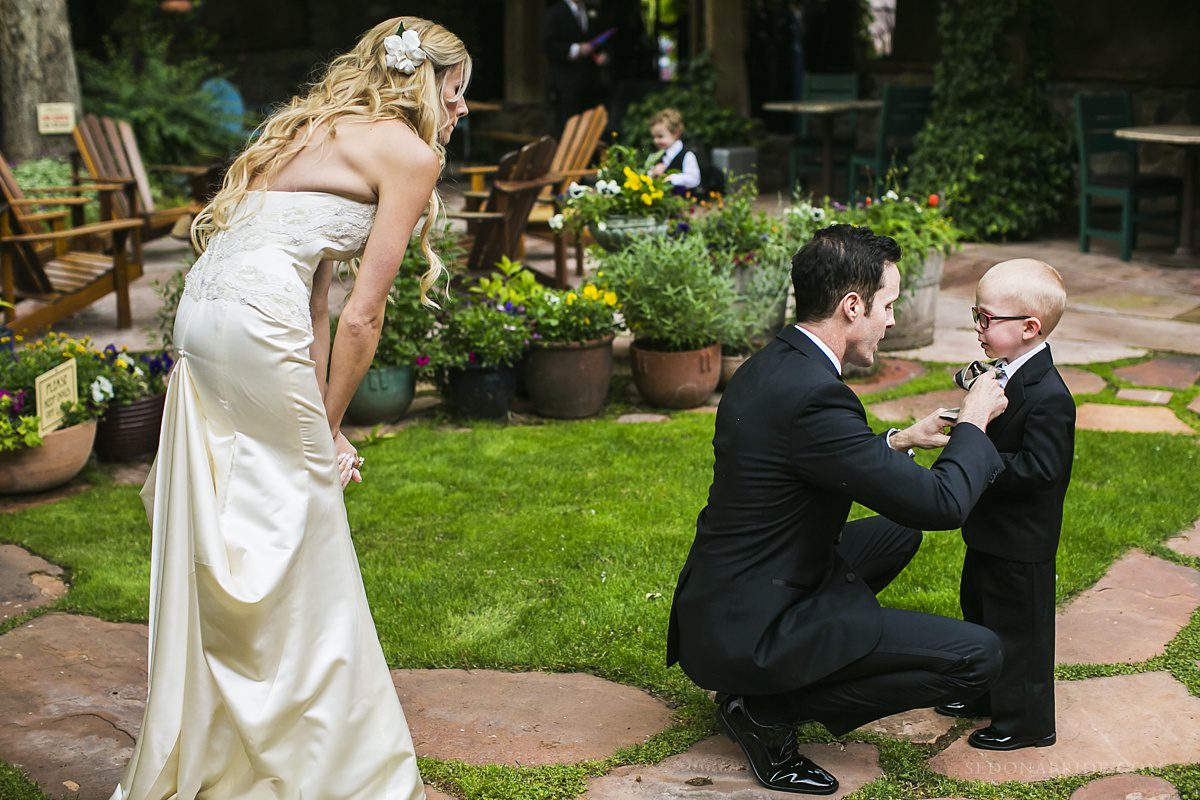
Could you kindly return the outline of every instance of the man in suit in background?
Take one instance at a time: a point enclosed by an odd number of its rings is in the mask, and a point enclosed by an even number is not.
[[[699,686],[718,691],[717,722],[742,748],[757,779],[770,789],[826,795],[837,790],[837,778],[798,753],[794,732],[797,723],[814,718],[838,736],[886,715],[980,695],[998,675],[1002,657],[999,638],[982,626],[935,615],[880,607],[875,596],[904,568],[920,546],[921,528],[956,529],[1004,465],[984,429],[1005,408],[1006,399],[993,374],[979,379],[965,398],[949,438],[937,411],[907,429],[877,435],[870,430],[861,402],[841,380],[842,362],[870,367],[879,341],[894,322],[892,305],[900,296],[899,248],[893,239],[845,224],[821,230],[794,256],[792,274],[799,320],[738,369],[725,392],[715,421],[714,476],[707,505],[698,517],[696,537],[676,587],[668,637],[668,665],[676,661]],[[909,449],[945,447],[930,470],[915,464]],[[845,524],[854,500],[883,515]]]
[[[601,32],[592,30],[585,0],[559,0],[547,8],[542,19],[541,42],[543,51],[550,63],[551,88],[554,94],[556,114],[555,129],[560,133],[569,117],[596,105],[599,101],[600,87],[598,67],[606,61],[605,54],[593,48],[589,40]]]

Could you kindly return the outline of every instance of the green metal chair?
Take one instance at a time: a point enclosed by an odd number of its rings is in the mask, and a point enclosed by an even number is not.
[[[820,138],[812,133],[813,121],[809,115],[803,115],[798,122],[797,137],[789,152],[788,173],[788,191],[796,191],[798,175],[821,171],[822,144]],[[859,98],[859,76],[855,73],[806,73],[800,99],[807,101],[852,100]],[[849,137],[834,140],[835,156],[839,150],[845,153],[854,150],[857,128],[857,112],[845,115],[849,123]],[[826,191],[833,192],[829,186]]]
[[[856,202],[858,182],[860,171],[865,168],[869,171],[871,191],[877,194],[884,176],[891,162],[904,163],[913,148],[913,141],[918,132],[923,128],[932,108],[932,86],[897,86],[884,86],[878,133],[873,153],[855,153],[849,158],[848,171],[848,195],[851,206]]]
[[[1172,176],[1142,174],[1138,172],[1137,142],[1116,138],[1113,130],[1134,125],[1130,94],[1108,95],[1079,95],[1075,97],[1076,136],[1079,160],[1080,251],[1088,253],[1091,237],[1116,239],[1120,242],[1120,259],[1131,260],[1139,229],[1170,234],[1177,233],[1182,193],[1182,180]],[[1116,199],[1120,207],[1120,226],[1118,230],[1094,227],[1092,198]],[[1175,211],[1140,212],[1138,207],[1141,200],[1161,197],[1175,197]],[[1098,175],[1092,166],[1096,156],[1120,163],[1118,170]],[[1159,219],[1172,219],[1171,228],[1156,229],[1140,223]]]

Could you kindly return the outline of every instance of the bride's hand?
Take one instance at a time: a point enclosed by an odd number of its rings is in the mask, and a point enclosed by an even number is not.
[[[335,448],[340,475],[342,488],[346,487],[351,480],[358,483],[362,483],[362,477],[360,471],[356,465],[358,461],[358,454],[356,449],[340,431],[334,438]]]

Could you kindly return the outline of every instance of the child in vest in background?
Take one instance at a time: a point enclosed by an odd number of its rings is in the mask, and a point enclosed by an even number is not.
[[[665,175],[667,180],[672,184],[676,192],[681,194],[698,188],[701,183],[701,172],[696,153],[687,148],[681,138],[684,130],[684,123],[681,115],[676,109],[666,108],[654,115],[650,121],[650,132],[655,146],[659,151],[651,157],[649,175],[656,177]]]

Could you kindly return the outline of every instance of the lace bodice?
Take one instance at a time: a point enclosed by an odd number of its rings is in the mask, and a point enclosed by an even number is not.
[[[187,275],[184,294],[193,300],[226,301],[247,304],[281,321],[311,328],[310,299],[313,275],[321,260],[345,261],[361,252],[374,221],[376,206],[325,192],[254,191],[239,205],[228,228],[213,234],[205,251]]]

